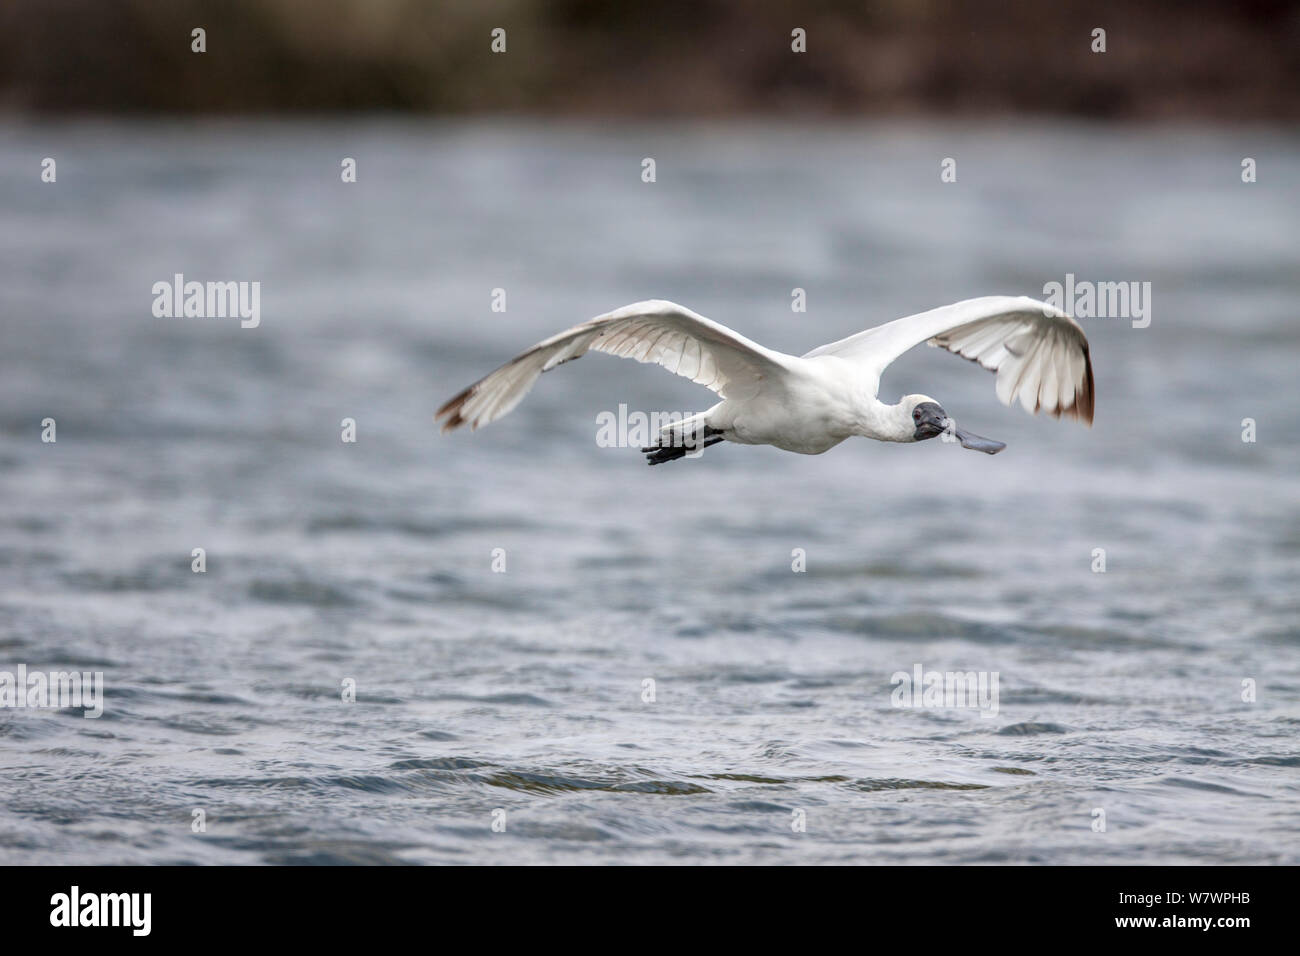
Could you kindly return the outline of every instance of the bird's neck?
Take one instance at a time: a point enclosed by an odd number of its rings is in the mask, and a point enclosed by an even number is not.
[[[859,435],[883,441],[900,442],[910,442],[914,440],[915,429],[911,419],[910,411],[901,402],[896,404],[885,404],[872,395],[859,403]]]

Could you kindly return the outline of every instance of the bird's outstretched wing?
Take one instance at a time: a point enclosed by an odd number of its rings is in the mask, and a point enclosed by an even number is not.
[[[865,373],[873,374],[877,382],[884,369],[906,351],[923,342],[946,349],[996,372],[996,393],[1003,404],[1010,406],[1017,397],[1028,412],[1044,411],[1056,417],[1063,415],[1091,424],[1094,412],[1094,384],[1088,344],[1082,328],[1070,317],[1054,307],[1027,297],[994,296],[971,299],[896,320],[808,352],[803,359],[829,354],[861,364]]]
[[[542,373],[593,350],[655,364],[707,387],[726,398],[743,399],[756,395],[765,382],[780,380],[792,358],[760,346],[724,326],[669,301],[651,300],[635,303],[587,321],[540,342],[450,399],[436,412],[436,418],[445,418],[442,429],[445,433],[468,423],[473,429],[504,416],[519,403]]]

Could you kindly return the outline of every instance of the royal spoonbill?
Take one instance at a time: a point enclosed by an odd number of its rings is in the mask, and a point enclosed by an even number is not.
[[[473,429],[504,416],[518,404],[541,374],[592,350],[657,364],[716,392],[723,400],[704,412],[664,427],[656,444],[642,449],[651,465],[686,457],[720,441],[768,445],[803,454],[821,454],[853,435],[891,442],[919,442],[945,433],[964,447],[994,455],[1006,446],[959,427],[934,397],[913,393],[890,405],[877,398],[882,371],[901,355],[924,341],[976,362],[996,374],[996,396],[1008,407],[1018,398],[1026,411],[1076,418],[1091,425],[1094,409],[1094,385],[1088,343],[1081,327],[1060,309],[1026,297],[991,296],[971,299],[892,321],[815,349],[799,357],[768,349],[720,324],[669,301],[649,300],[625,306],[547,338],[454,396],[437,411],[445,433],[468,423]]]

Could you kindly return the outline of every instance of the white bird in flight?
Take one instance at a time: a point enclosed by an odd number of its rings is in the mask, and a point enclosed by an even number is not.
[[[994,455],[1006,445],[959,428],[936,399],[923,394],[907,394],[895,405],[877,399],[881,374],[895,359],[922,342],[949,350],[996,373],[996,396],[1008,407],[1018,398],[1026,411],[1076,418],[1091,425],[1094,409],[1094,385],[1088,343],[1081,327],[1062,310],[1027,297],[990,296],[966,300],[883,324],[813,350],[799,357],[768,349],[718,323],[667,300],[650,300],[625,306],[545,339],[453,397],[437,411],[445,433],[468,423],[473,429],[504,416],[520,402],[541,374],[592,350],[657,364],[716,392],[723,400],[706,411],[663,427],[657,444],[642,449],[651,465],[690,456],[720,441],[776,447],[801,454],[821,454],[853,435],[891,442],[919,442],[945,433],[964,447]]]

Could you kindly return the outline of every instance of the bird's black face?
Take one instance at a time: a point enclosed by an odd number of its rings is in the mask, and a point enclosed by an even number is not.
[[[949,417],[942,407],[931,401],[917,403],[912,413],[914,428],[914,441],[922,441],[952,431],[952,440],[959,441],[963,448],[980,451],[990,455],[998,453],[1006,447],[1004,443],[982,437],[957,426]]]
[[[914,441],[921,441],[935,437],[943,433],[949,425],[948,415],[941,406],[933,402],[922,402],[917,404],[912,413],[914,428]]]

